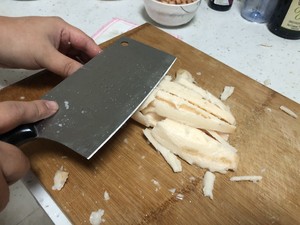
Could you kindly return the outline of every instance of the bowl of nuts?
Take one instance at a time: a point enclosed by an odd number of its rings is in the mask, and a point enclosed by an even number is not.
[[[179,26],[190,22],[195,15],[200,5],[201,0],[144,0],[145,9],[150,18],[156,22],[162,25],[167,26]]]

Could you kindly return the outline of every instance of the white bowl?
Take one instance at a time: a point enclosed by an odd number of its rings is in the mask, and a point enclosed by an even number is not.
[[[144,0],[145,8],[147,13],[150,17],[152,19],[156,22],[162,25],[169,26],[177,26],[185,24],[189,22],[195,15],[200,5],[201,1],[202,0],[197,0],[192,3],[179,5],[163,3],[157,0]]]

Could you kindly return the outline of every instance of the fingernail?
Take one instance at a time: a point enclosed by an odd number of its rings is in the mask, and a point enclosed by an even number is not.
[[[59,107],[57,103],[54,101],[48,101],[47,100],[46,105],[48,108],[49,109],[52,111],[57,111]]]

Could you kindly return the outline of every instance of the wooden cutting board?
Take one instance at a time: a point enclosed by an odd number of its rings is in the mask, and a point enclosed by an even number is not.
[[[105,224],[255,224],[299,224],[300,196],[300,121],[281,111],[279,107],[283,104],[300,116],[300,105],[275,92],[170,35],[148,24],[145,24],[124,35],[175,55],[178,59],[169,73],[173,75],[177,69],[184,68],[191,72],[200,86],[218,96],[226,85],[235,87],[234,94],[225,102],[230,106],[237,121],[237,131],[230,136],[230,143],[239,150],[240,161],[237,171],[225,174],[216,174],[216,179],[213,200],[202,196],[202,178],[205,170],[188,164],[183,161],[183,173],[174,173],[162,157],[146,140],[142,134],[143,127],[131,120],[89,161],[84,159],[60,145],[44,140],[37,140],[23,145],[22,149],[30,159],[33,171],[61,209],[74,224],[89,224],[90,213],[99,209],[104,209]],[[43,71],[2,90],[0,94],[0,100],[19,100],[23,96],[27,100],[37,99],[59,82],[60,78],[46,71]],[[51,190],[54,174],[62,165],[70,174],[65,187],[60,191]],[[260,175],[264,177],[260,183],[244,182],[237,183],[229,181],[230,177],[235,175]],[[104,200],[104,191],[109,193],[110,200]],[[114,41],[108,41],[104,47]],[[178,198],[178,194],[182,194],[182,199]],[[177,189],[173,194],[170,189]]]

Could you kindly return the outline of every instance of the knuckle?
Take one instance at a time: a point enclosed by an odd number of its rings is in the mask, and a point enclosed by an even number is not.
[[[24,105],[19,103],[20,102],[15,102],[13,101],[8,103],[9,112],[10,112],[13,118],[22,118],[25,114],[26,111]]]
[[[33,106],[33,117],[37,119],[35,120],[39,120],[39,119],[44,117],[44,115],[47,110],[47,108],[45,104],[43,104],[43,102],[38,101],[34,101],[32,102]]]
[[[76,65],[77,66],[75,62],[73,61],[69,62],[67,62],[64,66],[63,74],[66,76],[67,76],[71,75],[75,70]]]
[[[51,16],[50,18],[55,21],[59,23],[63,23],[64,21],[61,17],[57,16]]]
[[[37,118],[40,117],[41,113],[40,107],[36,101],[34,101],[32,102],[33,108],[33,117]]]

